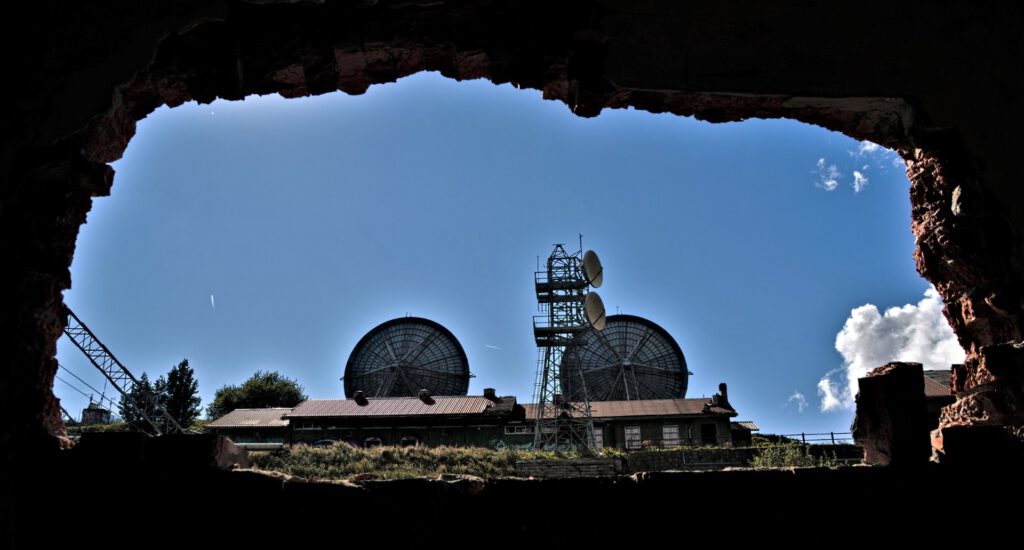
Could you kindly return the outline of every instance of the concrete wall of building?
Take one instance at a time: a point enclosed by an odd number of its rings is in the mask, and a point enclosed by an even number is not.
[[[669,442],[665,441],[665,426],[678,426],[678,445],[703,445],[707,444],[721,446],[732,445],[732,435],[730,422],[728,418],[717,418],[686,419],[670,418],[604,421],[601,425],[604,436],[604,446],[622,449],[627,449],[626,429],[630,427],[640,427],[640,448],[674,446]],[[710,442],[705,442],[702,437],[703,429],[705,425],[714,427],[714,439]]]
[[[312,444],[323,440],[343,441],[358,446],[373,444],[392,446],[415,444],[433,447],[442,446],[473,446],[499,450],[532,448],[534,436],[531,422],[519,422],[507,424],[423,426],[346,426],[328,421],[304,421],[295,419],[291,428],[274,432],[264,429],[258,430],[243,428],[216,430],[221,434],[241,443],[271,441],[281,441],[293,444]],[[641,448],[664,447],[669,444],[664,441],[664,428],[668,425],[678,426],[678,445],[704,445],[702,438],[702,425],[714,426],[715,439],[713,445],[723,446],[732,445],[732,433],[728,418],[682,419],[663,419],[653,419],[613,421],[594,424],[602,437],[603,447],[626,449],[625,431],[627,427],[639,426],[641,431]],[[527,431],[517,430],[516,426],[525,427]]]
[[[213,434],[221,435],[228,438],[235,443],[287,443],[289,440],[289,435],[288,428],[262,428],[258,429],[246,428],[227,428],[210,430]]]
[[[315,428],[296,427],[291,430],[291,442],[295,444],[310,444],[324,440],[344,441],[357,446],[366,446],[372,437],[374,443],[378,438],[381,445],[392,445],[415,444],[433,447],[442,446],[474,446],[501,450],[507,448],[525,448],[532,445],[533,438],[532,434],[506,434],[504,425],[456,426],[371,426],[350,427],[318,424]]]

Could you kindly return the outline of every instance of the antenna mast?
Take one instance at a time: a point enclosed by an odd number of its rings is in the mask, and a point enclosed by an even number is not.
[[[562,361],[567,348],[580,345],[584,340],[578,337],[592,327],[600,331],[604,326],[604,309],[597,292],[587,292],[590,286],[599,287],[603,279],[601,266],[596,254],[590,251],[583,255],[582,249],[571,254],[567,252],[562,244],[556,244],[546,263],[546,270],[535,272],[535,286],[540,314],[533,319],[535,340],[539,349],[537,378],[535,392],[534,449],[597,451],[589,399],[578,359],[571,365],[563,366]],[[563,387],[563,381],[579,381],[579,388]],[[563,376],[562,368],[572,369],[570,376]]]

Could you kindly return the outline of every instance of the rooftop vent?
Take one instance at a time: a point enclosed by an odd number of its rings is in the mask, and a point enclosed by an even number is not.
[[[485,387],[483,397],[496,404],[500,404],[502,401],[502,399],[496,395],[496,392],[495,388],[486,388]]]
[[[431,396],[431,392],[427,389],[420,389],[418,393],[419,398],[424,404],[431,405],[435,404],[435,400]]]

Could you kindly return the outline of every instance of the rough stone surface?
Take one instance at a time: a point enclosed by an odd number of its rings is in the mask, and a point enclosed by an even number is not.
[[[224,470],[248,467],[248,453],[223,436],[208,434],[189,434],[154,437],[142,433],[120,432],[86,432],[76,450],[82,460],[94,462],[120,462],[127,468],[148,467],[187,471],[198,470],[212,467]]]
[[[623,461],[616,458],[591,458],[593,459],[555,460],[540,460],[516,461],[516,475],[524,478],[547,479],[582,478],[615,476],[623,473]]]
[[[738,508],[755,509],[760,525],[789,525],[798,517],[804,535],[835,536],[835,517],[855,517],[870,509],[873,529],[880,533],[907,528],[907,510],[919,510],[935,503],[937,488],[969,487],[972,502],[1003,503],[1008,490],[1024,485],[1024,467],[1000,461],[985,468],[960,468],[944,463],[909,469],[868,467],[710,472],[665,472],[569,479],[482,479],[464,475],[454,479],[414,479],[397,481],[323,482],[252,470],[224,470],[209,462],[206,448],[180,440],[152,448],[130,433],[94,439],[67,452],[55,448],[9,481],[7,488],[20,505],[4,533],[4,548],[37,548],[41,539],[58,548],[74,548],[86,533],[106,533],[104,547],[138,548],[140,540],[154,541],[161,547],[193,547],[197,543],[263,548],[272,546],[350,544],[380,545],[381,539],[408,541],[436,540],[440,542],[538,540],[565,535],[565,524],[587,527],[573,532],[577,543],[607,543],[620,537],[636,541],[631,525],[700,526],[700,531],[687,537],[697,541],[728,531],[731,542],[763,542],[764,529],[736,529]],[[1015,526],[1020,512],[1015,506],[992,505],[983,509],[986,525]],[[931,529],[912,529],[915,543],[948,542],[956,533],[933,525]],[[164,468],[172,458],[195,466],[179,469]],[[543,510],[558,509],[559,522],[542,515]]]
[[[893,362],[870,372],[867,377],[859,378],[859,392],[857,396],[857,412],[853,428],[853,436],[857,444],[864,448],[864,462],[871,464],[899,466],[920,465],[926,462],[930,455],[927,418],[922,365],[918,363],[907,363]]]
[[[628,472],[675,471],[700,471],[724,469],[728,467],[744,467],[750,464],[757,451],[751,448],[737,449],[723,448],[721,449],[692,449],[673,451],[646,451],[629,453],[626,458],[625,465]]]
[[[272,93],[295,97],[341,90],[352,95],[425,69],[456,79],[484,78],[542,91],[546,99],[561,101],[579,116],[594,116],[603,109],[632,107],[722,122],[754,117],[790,117],[894,148],[907,160],[917,267],[946,300],[946,315],[968,355],[956,377],[959,401],[944,412],[942,426],[1024,424],[1024,375],[1004,362],[1014,358],[990,350],[1021,343],[1024,327],[1024,201],[1018,179],[1024,117],[1024,45],[1019,36],[1024,4],[933,4],[919,0],[874,6],[858,2],[740,1],[554,2],[262,1],[195,0],[74,3],[43,1],[19,5],[19,22],[3,34],[6,72],[12,83],[2,91],[6,112],[0,142],[0,248],[3,258],[2,342],[6,360],[0,368],[0,415],[6,423],[0,441],[8,472],[59,446],[63,427],[52,390],[57,339],[63,329],[62,292],[71,286],[69,269],[77,235],[94,197],[109,194],[115,176],[107,163],[121,156],[139,120],[159,106]]]
[[[1024,465],[1024,444],[1019,433],[1014,433],[1006,427],[993,425],[955,425],[940,428],[932,432],[933,460],[944,464],[988,468],[998,465],[1018,468]]]
[[[7,278],[5,320],[9,357],[4,411],[14,427],[4,437],[27,437],[29,432],[62,433],[59,410],[50,390],[55,368],[54,343],[65,322],[60,315],[61,292],[71,284],[68,270],[78,230],[95,197],[109,193],[114,175],[107,163],[120,157],[138,121],[158,106],[271,93],[292,97],[331,92],[364,93],[370,86],[426,69],[457,79],[481,78],[542,90],[545,98],[563,101],[579,116],[594,116],[603,109],[632,107],[719,122],[755,117],[790,117],[895,148],[908,160],[918,270],[935,285],[948,304],[946,314],[967,351],[963,388],[1023,388],[1020,373],[993,374],[1001,369],[983,354],[984,347],[1022,340],[1022,224],[1024,205],[1016,185],[1016,132],[993,130],[1021,119],[1021,44],[1017,38],[1021,7],[928,9],[913,2],[887,8],[884,18],[863,9],[847,10],[842,2],[813,7],[797,2],[742,3],[650,2],[640,9],[615,2],[574,3],[226,2],[196,0],[174,3],[138,2],[101,7],[82,5],[51,10],[49,2],[36,3],[12,38],[50,45],[34,57],[18,58],[12,69],[27,84],[8,91],[15,108],[2,140],[3,224]],[[947,424],[1024,423],[1024,411],[1016,400],[990,398],[982,392],[963,395],[964,405],[951,408],[942,420]],[[826,35],[811,21],[834,20],[840,12],[851,34],[831,26]]]

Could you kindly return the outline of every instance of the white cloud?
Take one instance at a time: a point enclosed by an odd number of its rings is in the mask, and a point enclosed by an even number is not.
[[[808,405],[808,403],[804,395],[800,392],[795,390],[791,396],[787,399],[787,403],[794,403],[800,413],[804,412]]]
[[[866,187],[869,182],[869,180],[862,172],[854,170],[853,173],[854,179],[853,186],[856,194],[860,192]]]
[[[879,172],[886,172],[889,167],[905,168],[905,163],[897,152],[870,141],[860,141],[856,150],[847,150],[848,155],[852,158],[857,159],[863,159],[869,163],[874,165]],[[866,171],[867,165],[866,163],[861,171]]]
[[[867,304],[853,309],[843,328],[836,336],[835,347],[843,357],[844,363],[841,368],[829,372],[817,383],[822,411],[853,410],[858,379],[870,371],[892,361],[922,362],[925,369],[949,369],[951,364],[963,362],[965,355],[942,312],[943,303],[934,288],[928,288],[922,301],[888,309],[882,314],[875,305]]]
[[[827,191],[834,191],[838,186],[838,181],[842,176],[835,164],[827,164],[825,158],[819,158],[817,162],[817,168],[819,179],[816,185],[823,188]]]
[[[860,155],[870,154],[875,152],[881,148],[881,146],[875,143],[868,141],[862,141],[859,145],[857,153]]]
[[[488,344],[484,344],[484,347],[487,348],[495,350],[503,350],[503,348],[496,346]]]
[[[821,398],[821,411],[830,411],[853,408],[845,403],[845,393],[847,388],[842,387],[841,383],[835,381],[836,377],[845,369],[839,368],[828,372],[817,384],[819,395]],[[855,392],[856,388],[851,391]]]

